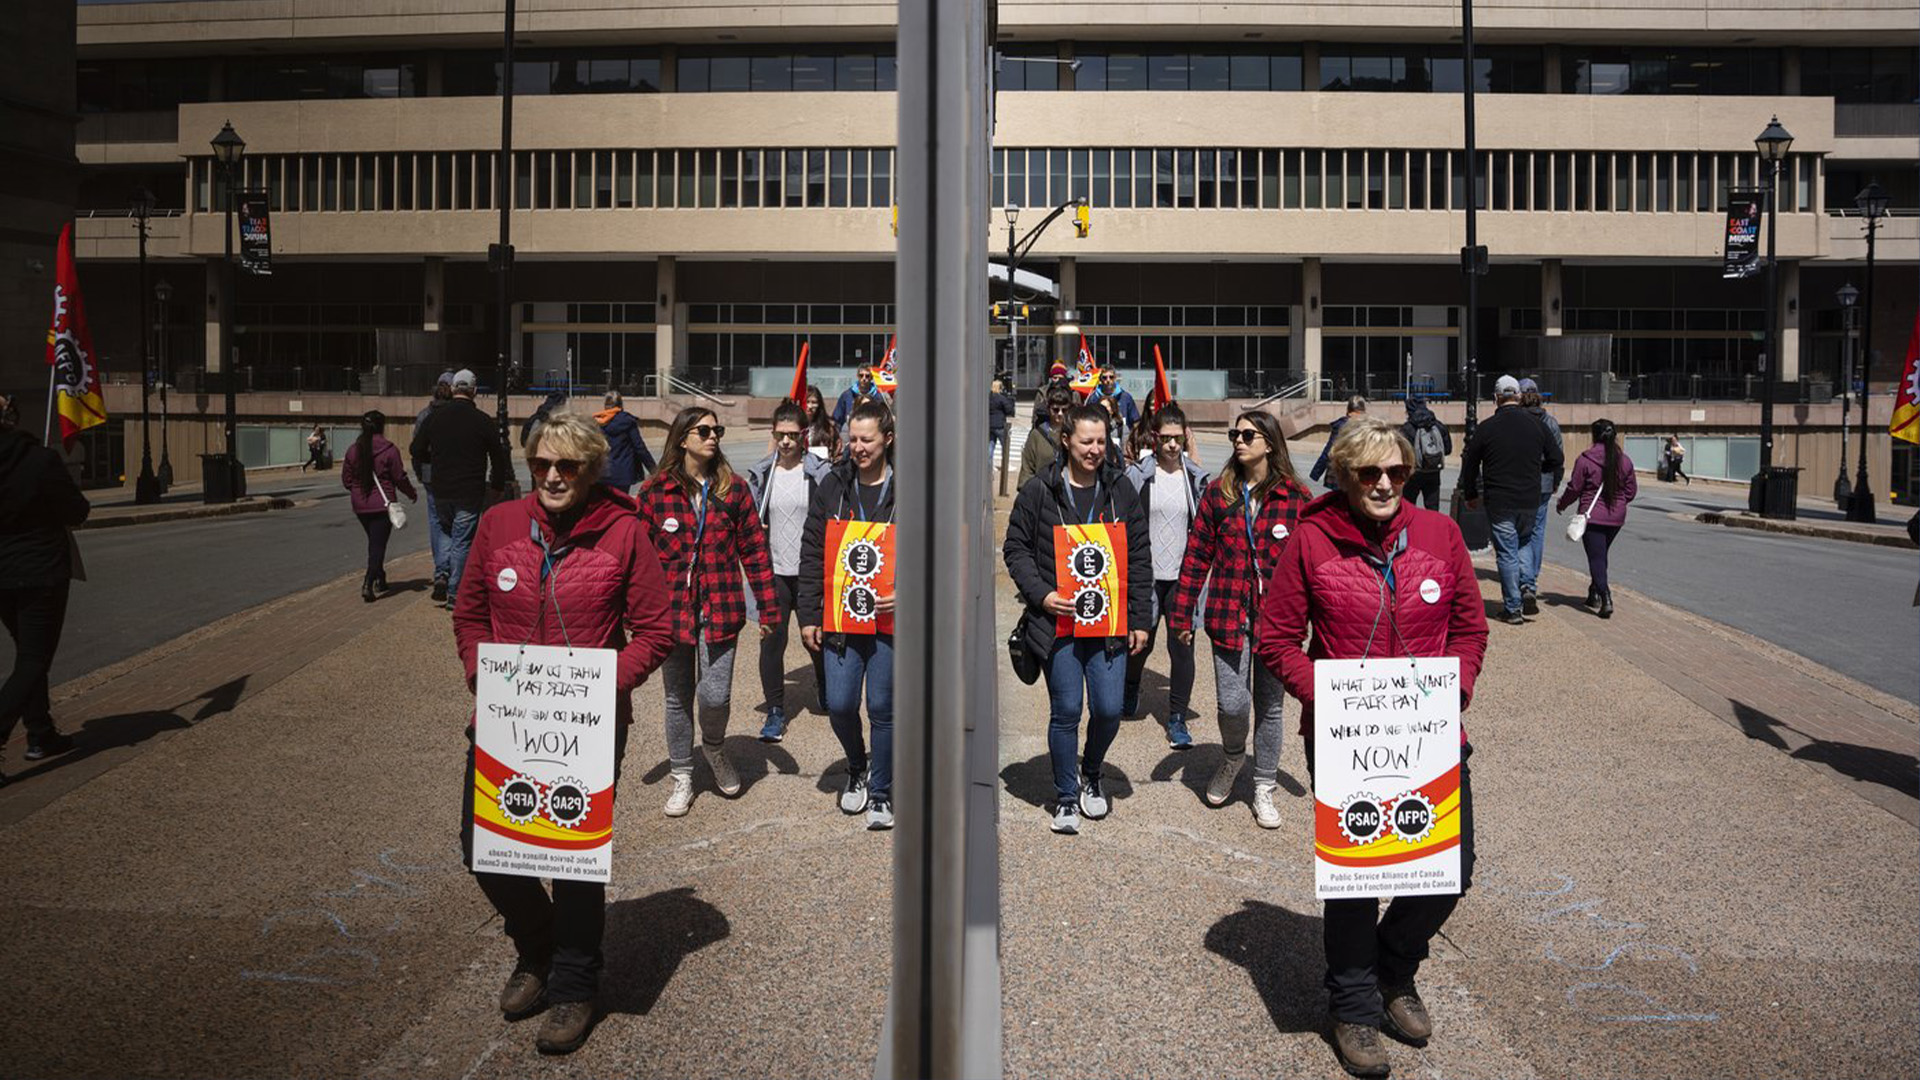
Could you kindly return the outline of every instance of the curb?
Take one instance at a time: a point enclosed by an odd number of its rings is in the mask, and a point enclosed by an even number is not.
[[[189,519],[212,518],[295,508],[303,503],[283,496],[256,500],[222,505],[186,507],[146,511],[88,520],[76,527],[80,530],[88,530],[141,525]]]
[[[1719,525],[1756,531],[1844,541],[1911,550],[1916,550],[1916,545],[1904,536],[1893,534],[1875,534],[1840,528],[1750,517],[1737,513],[1710,511],[1695,515],[1692,519],[1704,524]]]

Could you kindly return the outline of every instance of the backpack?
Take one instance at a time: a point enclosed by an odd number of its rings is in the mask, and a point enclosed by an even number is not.
[[[1445,460],[1445,448],[1444,439],[1437,423],[1429,423],[1418,428],[1415,433],[1414,446],[1416,451],[1417,469],[1421,471],[1437,471],[1443,468]]]

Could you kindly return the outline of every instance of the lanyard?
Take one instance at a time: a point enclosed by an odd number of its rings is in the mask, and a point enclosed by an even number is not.
[[[693,558],[697,562],[699,547],[703,537],[709,508],[710,480],[703,478],[695,509],[697,523],[693,541]]]
[[[1246,534],[1250,559],[1254,570],[1258,573],[1259,563],[1255,524],[1258,510],[1251,497],[1251,484],[1242,484],[1242,513]]]
[[[855,519],[864,522],[870,520],[864,507],[860,493],[861,485],[856,470],[851,487],[850,495]],[[875,504],[873,513],[877,515],[880,508],[885,505],[893,476],[890,468],[881,485],[881,489]]]
[[[1101,504],[1102,482],[1097,478],[1092,490],[1092,499],[1083,524],[1093,524],[1097,518]],[[1070,509],[1073,505],[1072,488],[1064,472],[1062,476],[1063,489],[1067,498],[1067,504]]]

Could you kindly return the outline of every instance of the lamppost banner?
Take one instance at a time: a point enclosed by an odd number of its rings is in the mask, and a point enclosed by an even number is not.
[[[1763,194],[1758,192],[1734,192],[1729,195],[1726,239],[1723,268],[1723,279],[1745,278],[1759,272],[1762,267],[1759,250]]]
[[[268,192],[255,190],[239,192],[239,226],[241,266],[249,273],[257,275],[271,275],[269,205]]]

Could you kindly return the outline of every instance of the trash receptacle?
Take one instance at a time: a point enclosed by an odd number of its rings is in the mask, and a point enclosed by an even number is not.
[[[1763,502],[1759,510],[1762,517],[1792,521],[1797,515],[1797,496],[1798,474],[1802,470],[1797,467],[1771,466],[1755,481],[1764,483]]]
[[[224,504],[234,502],[244,494],[244,473],[239,461],[231,455],[224,453],[200,454],[202,462],[203,504]]]

